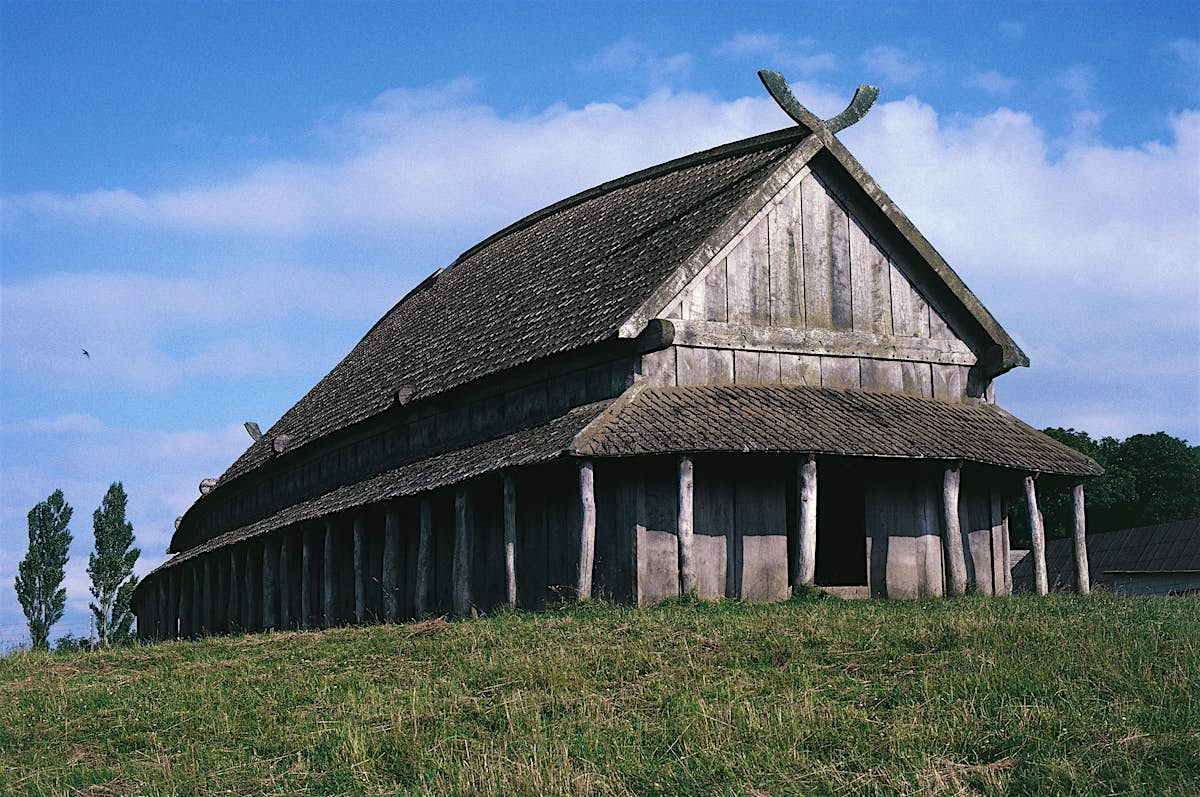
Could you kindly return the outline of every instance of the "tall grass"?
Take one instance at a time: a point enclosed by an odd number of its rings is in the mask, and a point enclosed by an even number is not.
[[[678,602],[640,610],[592,604],[473,620],[214,639],[64,656],[22,652],[0,660],[0,792],[19,794],[159,795],[224,794],[782,795],[787,794],[1199,794],[1200,786],[1200,600],[1054,596],[907,602],[817,600],[770,605]]]

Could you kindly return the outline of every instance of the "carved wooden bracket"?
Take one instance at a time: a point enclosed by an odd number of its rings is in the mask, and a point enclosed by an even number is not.
[[[823,129],[835,134],[861,120],[873,105],[880,91],[878,87],[864,84],[858,87],[849,105],[839,114],[826,120],[821,120],[796,99],[785,79],[779,72],[759,69],[758,75],[770,95],[797,124],[813,132],[819,131]]]

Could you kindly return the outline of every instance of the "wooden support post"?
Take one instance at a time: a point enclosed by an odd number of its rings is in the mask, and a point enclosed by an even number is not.
[[[967,572],[959,516],[959,503],[962,461],[956,461],[947,465],[944,472],[943,487],[943,543],[947,566],[946,580],[948,593],[953,596],[961,596],[966,593],[967,583]]]
[[[247,633],[254,631],[257,622],[254,615],[255,597],[257,593],[258,577],[253,547],[253,543],[247,542],[244,551],[245,561],[243,569],[243,614],[242,619],[243,631]]]
[[[814,455],[810,454],[800,457],[797,470],[798,524],[795,551],[796,559],[793,574],[792,586],[811,585],[815,583],[817,537],[817,510],[818,484],[817,463]]]
[[[271,534],[263,541],[262,568],[262,630],[267,631],[278,628],[278,587],[277,576],[279,561],[279,552],[280,546],[275,534]]]
[[[191,638],[192,633],[192,619],[193,591],[191,587],[192,576],[190,564],[181,566],[179,609],[179,636],[183,639]]]
[[[178,638],[178,610],[179,602],[178,579],[178,568],[173,568],[165,572],[167,600],[164,615],[164,621],[163,638],[167,640],[173,640]]]
[[[400,583],[401,543],[401,515],[398,507],[394,504],[388,506],[386,512],[382,569],[382,592],[384,619],[388,622],[398,622],[400,618],[400,597],[399,593]]]
[[[580,459],[578,467],[579,483],[580,541],[580,553],[577,588],[579,600],[591,599],[594,560],[596,521],[596,514],[593,461],[589,458]]]
[[[353,526],[354,613],[355,623],[364,623],[367,619],[367,559],[368,555],[367,520],[365,512],[360,510],[355,516]]]
[[[511,609],[515,609],[517,604],[517,588],[515,562],[516,521],[516,490],[515,479],[511,473],[505,473],[503,477],[504,546],[505,556],[505,572],[506,604]]]
[[[337,586],[338,574],[336,564],[336,545],[334,524],[332,519],[326,519],[324,526],[323,555],[323,628],[332,628],[338,623],[337,608]]]
[[[697,580],[694,553],[694,461],[688,456],[681,456],[678,461],[678,497],[677,530],[679,580],[680,594],[685,595],[695,595],[697,590]]]
[[[293,562],[294,558],[292,551],[294,534],[291,530],[284,530],[281,534],[281,539],[279,553],[278,593],[279,597],[279,627],[286,630],[292,628],[294,620],[292,609],[293,598],[292,581],[292,572],[295,566]]]
[[[1083,484],[1077,484],[1072,491],[1072,502],[1074,525],[1074,548],[1077,592],[1081,595],[1090,595],[1090,583],[1089,564],[1087,554],[1086,541],[1085,500]]]
[[[306,524],[301,529],[302,543],[300,570],[300,612],[299,623],[301,628],[307,628],[312,627],[316,611],[317,577],[315,555],[316,557],[316,529],[310,524]]]
[[[202,573],[203,577],[202,594],[201,635],[210,635],[214,627],[215,589],[213,568],[211,555],[205,554],[202,558]]]
[[[191,600],[190,637],[198,637],[202,634],[203,616],[203,604],[204,596],[202,579],[203,573],[200,562],[193,560],[191,567]]]
[[[1036,475],[1029,475],[1024,478],[1024,487],[1028,509],[1035,584],[1035,590],[1038,595],[1046,595],[1048,591],[1048,584],[1045,554],[1045,542],[1043,520],[1042,514],[1038,505],[1035,483]]]
[[[229,570],[227,599],[228,603],[227,616],[227,632],[231,634],[236,633],[241,627],[242,617],[240,611],[239,597],[242,593],[243,586],[241,582],[239,563],[239,552],[232,548],[229,552]]]
[[[428,598],[431,564],[432,532],[432,509],[429,495],[423,495],[420,500],[420,522],[414,593],[414,612],[416,617],[422,617],[428,610]]]
[[[155,639],[160,640],[167,638],[167,623],[168,617],[167,588],[163,574],[160,574],[156,579],[156,591],[157,603]]]
[[[464,484],[459,484],[455,492],[455,538],[452,564],[453,610],[456,615],[464,616],[469,613],[471,606],[471,586],[473,547],[473,535],[469,488]]]

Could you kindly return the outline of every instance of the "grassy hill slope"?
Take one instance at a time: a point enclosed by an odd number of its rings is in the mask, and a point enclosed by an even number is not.
[[[1200,794],[1200,598],[1148,599],[1053,597],[906,602],[820,600],[760,606],[735,603],[674,603],[641,610],[590,604],[536,614],[509,614],[461,622],[263,635],[58,656],[22,652],[0,660],[0,793],[29,794],[695,794]]]

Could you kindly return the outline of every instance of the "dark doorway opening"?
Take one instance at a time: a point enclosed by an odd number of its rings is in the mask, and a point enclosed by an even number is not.
[[[854,470],[839,462],[822,459],[818,464],[816,583],[822,586],[865,586],[867,582],[864,493],[860,477]]]

